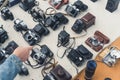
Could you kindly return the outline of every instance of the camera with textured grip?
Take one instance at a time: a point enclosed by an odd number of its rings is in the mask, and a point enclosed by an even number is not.
[[[28,30],[27,25],[22,21],[24,20],[16,19],[14,22],[14,29],[17,31],[27,31]]]
[[[64,24],[67,24],[69,20],[66,18],[68,17],[66,17],[61,13],[57,13],[52,16],[47,17],[45,21],[45,24],[50,27],[54,30],[55,30],[59,27]]]
[[[67,46],[69,44],[70,38],[70,34],[68,33],[64,30],[62,31],[58,34],[58,44],[57,45],[58,47],[63,46]]]
[[[41,48],[42,49],[34,48],[32,51],[31,56],[33,59],[34,60],[40,64],[42,65],[45,64],[48,58],[52,58],[53,57],[53,53],[46,45],[42,45]]]
[[[74,4],[71,4],[67,5],[66,9],[64,10],[68,13],[67,14],[73,17],[75,17],[79,14],[81,14],[79,13],[88,9],[88,6],[81,1],[80,0],[76,0],[78,1],[74,2]]]
[[[23,37],[24,37],[24,38],[30,45],[34,45],[40,42],[40,41],[43,35],[44,36],[45,36],[49,34],[49,30],[41,24],[37,24],[33,29],[29,30],[25,33]]]
[[[95,24],[95,16],[90,13],[88,13],[80,19],[77,19],[73,25],[71,29],[76,33],[78,33],[78,34],[82,32],[84,30],[85,31],[90,27]]]
[[[58,9],[62,6],[68,3],[70,1],[68,0],[50,0],[49,3],[50,5],[57,9]]]
[[[0,30],[0,44],[5,42],[8,38],[8,34],[7,33],[3,28],[1,25]]]
[[[7,19],[14,20],[14,17],[12,13],[7,7],[3,7],[1,10],[1,16],[3,20],[9,20]]]
[[[85,61],[91,59],[93,55],[91,52],[82,45],[81,45],[76,48],[78,49],[71,49],[71,50],[67,56],[69,60],[73,62],[77,67],[81,66]]]
[[[71,80],[72,76],[60,65],[58,65],[50,71],[44,78],[43,80]]]
[[[99,31],[97,31],[94,33],[94,37],[90,37],[84,42],[94,50],[98,52],[99,51],[103,48],[105,44],[108,44],[110,40],[109,39],[109,38]]]
[[[35,0],[21,0],[20,4],[18,5],[25,11],[32,9],[34,6],[38,5],[38,2]]]
[[[12,41],[10,42],[9,42],[7,46],[5,48],[1,48],[0,51],[0,63],[2,63],[7,57],[13,53],[13,51],[19,46],[15,43],[17,42]]]

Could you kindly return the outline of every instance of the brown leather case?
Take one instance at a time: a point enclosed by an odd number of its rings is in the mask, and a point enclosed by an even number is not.
[[[98,54],[95,60],[97,61],[97,67],[94,75],[92,80],[104,80],[106,78],[111,78],[113,80],[120,80],[120,58],[115,65],[116,66],[110,67],[104,63],[102,61],[101,63],[102,57],[102,55],[106,54],[107,53],[108,53],[110,47],[115,47],[120,50],[120,36],[119,38],[115,40],[112,44],[107,47],[102,51]],[[86,80],[84,78],[85,70],[84,68],[74,79],[71,80]]]
[[[87,13],[86,15],[81,18],[81,20],[85,23],[86,27],[85,29],[89,28],[90,26],[95,24],[95,16],[90,13]]]
[[[109,43],[110,39],[109,41],[109,38],[99,31],[96,31],[94,34],[94,38],[96,39],[104,45],[105,44]],[[103,48],[103,46],[101,45],[95,46],[91,43],[90,39],[91,41],[91,37],[90,37],[84,42],[94,50],[97,52]]]

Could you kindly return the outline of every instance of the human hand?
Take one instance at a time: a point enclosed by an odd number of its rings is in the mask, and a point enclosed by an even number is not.
[[[31,46],[27,47],[20,47],[16,48],[14,52],[12,53],[15,55],[20,58],[23,62],[27,60],[29,56],[29,54],[33,47]]]

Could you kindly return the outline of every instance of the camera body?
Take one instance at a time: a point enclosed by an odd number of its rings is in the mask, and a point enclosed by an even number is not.
[[[109,41],[109,38],[99,31],[97,31],[94,33],[94,37],[90,37],[84,42],[94,50],[97,52],[101,50],[104,46],[104,45],[109,43],[110,39]]]
[[[29,15],[30,13],[31,15],[32,16],[34,21],[36,22],[40,22],[44,21],[46,17],[43,11],[38,7],[34,7],[29,11],[28,10]]]
[[[40,42],[41,39],[43,35],[45,36],[49,34],[49,30],[41,24],[37,24],[33,29],[29,30],[25,33],[23,37],[24,37],[24,38],[30,45],[34,45]]]
[[[21,0],[20,4],[18,5],[25,11],[32,9],[35,5],[36,7],[36,2],[37,4],[36,0]]]
[[[57,46],[60,47],[61,46],[65,46],[65,47],[69,44],[70,38],[70,34],[68,33],[64,30],[62,31],[58,34],[58,42]]]
[[[20,2],[22,1],[20,0],[9,0],[8,2],[8,6],[11,7],[19,3]]]
[[[59,27],[61,26],[59,25],[66,24],[67,24],[69,20],[66,18],[68,17],[66,17],[61,13],[57,13],[52,16],[47,17],[45,21],[45,23],[48,27],[49,26],[54,30],[55,30]]]
[[[107,1],[106,10],[107,10],[111,12],[114,12],[118,7],[120,0],[109,0]]]
[[[3,7],[1,11],[1,16],[3,20],[9,20],[7,19],[14,20],[14,17],[12,13],[7,7]]]
[[[13,51],[19,46],[15,43],[17,42],[12,41],[8,43],[8,44],[5,48],[1,48],[0,51],[0,64],[3,63],[6,58],[13,53]]]
[[[36,48],[32,50],[31,56],[33,59],[34,60],[40,64],[41,65],[45,64],[47,59],[50,58],[54,57],[53,56],[53,52],[45,45],[43,45],[42,44],[41,49]]]
[[[56,9],[58,9],[62,6],[68,3],[70,1],[68,0],[50,0],[49,3],[49,4],[55,8]]]
[[[27,25],[22,21],[24,20],[16,19],[14,22],[14,29],[17,31],[27,31],[28,30]]]
[[[74,4],[67,5],[66,9],[65,10],[67,13],[68,14],[73,17],[75,17],[79,14],[80,14],[81,11],[84,11],[88,9],[88,6],[81,1],[80,0],[76,0],[78,1],[74,2]]]
[[[71,29],[74,31],[74,32],[79,34],[80,33],[84,30],[86,31],[86,29],[87,29],[91,26],[95,24],[95,16],[94,16],[90,13],[88,13],[80,19],[77,19],[73,25]]]
[[[44,78],[43,80],[71,80],[72,76],[60,65],[58,65],[50,71]]]
[[[3,28],[1,25],[0,30],[0,43],[4,43],[8,38],[8,34],[7,33]]]
[[[73,62],[77,67],[81,66],[85,61],[91,59],[93,55],[89,50],[82,45],[81,45],[76,48],[78,49],[71,49],[71,50],[67,56],[69,60]]]

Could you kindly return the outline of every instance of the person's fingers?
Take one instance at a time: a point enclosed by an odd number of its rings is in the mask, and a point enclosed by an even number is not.
[[[28,48],[27,46],[28,50],[32,50],[33,48],[33,46],[29,46]]]

